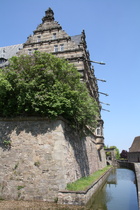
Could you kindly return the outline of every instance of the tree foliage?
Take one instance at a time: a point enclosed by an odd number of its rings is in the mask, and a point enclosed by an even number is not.
[[[120,157],[119,149],[115,146],[109,146],[111,147],[108,146],[103,147],[106,149],[115,149],[115,155],[116,153],[115,158],[117,159],[121,158]],[[109,156],[111,155],[111,152],[107,152],[106,155]]]
[[[116,152],[116,159],[119,159],[120,157],[119,149],[115,146],[110,146],[110,148],[114,148]]]
[[[120,152],[120,157],[124,159],[127,159],[127,152],[128,154],[127,150],[122,150],[121,154]]]
[[[89,96],[87,89],[84,83],[80,82],[80,76],[76,68],[63,59],[58,58],[50,54],[38,52],[35,52],[32,56],[26,55],[22,55],[18,57],[15,56],[10,59],[10,65],[5,68],[0,70],[0,117],[30,116],[46,116],[51,119],[59,116],[63,116],[65,118],[81,127],[81,126],[86,125],[92,126],[94,128],[96,124],[96,120],[99,112],[97,104],[93,98]]]

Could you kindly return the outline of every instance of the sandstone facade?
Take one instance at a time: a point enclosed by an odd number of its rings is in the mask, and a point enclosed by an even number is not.
[[[42,23],[38,25],[36,29],[33,31],[33,35],[30,35],[27,39],[27,41],[23,44],[23,48],[20,50],[18,54],[29,54],[29,55],[33,54],[33,52],[37,51],[51,53],[57,56],[58,57],[63,58],[74,64],[74,65],[77,69],[81,75],[81,80],[85,81],[89,90],[90,95],[95,98],[99,105],[99,98],[97,82],[96,78],[94,75],[94,69],[91,65],[90,57],[89,52],[87,49],[86,36],[84,31],[83,30],[81,34],[73,36],[69,36],[62,28],[60,24],[56,21],[55,22],[54,14],[53,10],[50,8],[45,12],[45,15],[42,19]]]

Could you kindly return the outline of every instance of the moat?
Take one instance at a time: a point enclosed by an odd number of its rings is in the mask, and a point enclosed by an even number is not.
[[[15,209],[19,210],[33,208],[36,210],[39,209],[43,210],[48,209],[71,209],[92,210],[123,210],[138,210],[137,190],[136,185],[135,175],[133,171],[128,169],[121,168],[117,168],[112,170],[105,183],[99,192],[95,195],[94,195],[90,206],[80,206],[66,205],[62,205],[44,202],[30,201],[0,201],[0,209],[11,209],[11,210]]]
[[[132,170],[121,168],[116,168],[118,169],[113,169],[109,176],[108,177],[106,182],[102,188],[96,195],[93,199],[95,199],[90,207],[90,209],[99,210],[97,209],[108,210],[134,210],[138,210],[138,205],[137,192],[135,176],[134,172]]]

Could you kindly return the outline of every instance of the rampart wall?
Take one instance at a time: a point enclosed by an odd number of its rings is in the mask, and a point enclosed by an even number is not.
[[[72,182],[83,176],[86,176],[106,166],[106,160],[104,150],[97,150],[95,136],[93,135],[85,136],[81,136],[69,127],[66,121],[61,119],[53,121],[50,121],[44,118],[35,118],[21,119],[15,118],[17,119],[0,119],[0,158],[1,162],[0,175],[0,199],[13,199],[17,200],[21,199],[26,200],[36,200],[53,201],[57,200],[59,190],[64,190],[68,182]]]

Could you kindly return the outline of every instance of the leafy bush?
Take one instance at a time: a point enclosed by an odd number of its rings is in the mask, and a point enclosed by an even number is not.
[[[90,97],[86,87],[84,83],[80,82],[80,75],[75,67],[63,59],[58,58],[50,54],[38,52],[35,52],[32,56],[26,55],[22,55],[18,57],[15,56],[10,59],[10,65],[5,68],[0,70],[0,117],[30,116],[46,116],[51,119],[56,117],[61,116],[79,126],[87,125],[95,127],[98,114],[98,108],[97,104],[94,99]]]

